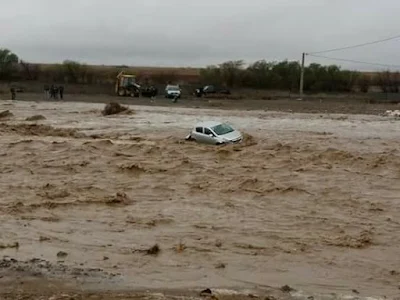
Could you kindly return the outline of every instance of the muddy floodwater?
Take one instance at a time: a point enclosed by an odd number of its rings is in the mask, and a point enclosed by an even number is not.
[[[288,285],[303,295],[338,295],[360,297],[386,297],[392,299],[400,294],[400,120],[378,116],[279,113],[259,111],[236,111],[162,107],[130,106],[134,113],[104,117],[100,114],[104,104],[26,102],[1,101],[0,111],[8,110],[13,114],[0,119],[0,259],[0,285],[13,276],[23,275],[78,283],[82,289],[105,290],[131,289],[146,290],[209,288],[252,290]],[[210,120],[228,121],[246,135],[241,145],[216,147],[186,142],[183,138],[197,121]],[[33,115],[43,115],[35,121],[25,121]]]

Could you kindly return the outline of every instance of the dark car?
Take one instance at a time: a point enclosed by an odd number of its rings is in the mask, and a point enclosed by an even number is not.
[[[149,86],[141,87],[141,95],[144,97],[156,97],[158,94],[158,89],[154,86],[150,85],[152,86]]]
[[[196,95],[194,96],[201,97],[210,94],[222,94],[229,95],[231,94],[229,90],[225,88],[219,87],[212,85],[206,85],[206,86],[196,89],[194,94]]]

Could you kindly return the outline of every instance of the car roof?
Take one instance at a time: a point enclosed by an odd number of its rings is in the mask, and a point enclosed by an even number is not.
[[[200,122],[195,125],[195,127],[214,127],[218,125],[222,124],[222,122],[214,121],[202,121],[204,122]]]

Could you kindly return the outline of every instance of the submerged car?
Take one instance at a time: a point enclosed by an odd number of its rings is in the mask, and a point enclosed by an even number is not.
[[[167,85],[165,89],[165,97],[170,99],[173,98],[180,98],[181,96],[181,90],[179,86],[180,85]]]
[[[220,122],[213,121],[209,121],[196,124],[189,135],[186,136],[186,140],[193,140],[200,143],[219,145],[225,144],[238,143],[242,141],[243,137],[241,133],[228,124]]]

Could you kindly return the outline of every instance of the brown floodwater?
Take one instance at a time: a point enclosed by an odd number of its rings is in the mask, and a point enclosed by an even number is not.
[[[47,276],[62,277],[66,280],[79,280],[89,288],[172,289],[186,289],[202,287],[245,289],[282,286],[287,284],[308,295],[334,293],[340,295],[384,296],[393,297],[399,294],[400,274],[400,184],[399,120],[377,116],[302,114],[130,106],[136,113],[103,117],[100,112],[104,105],[77,103],[45,103],[4,101],[0,105],[0,111],[9,110],[14,115],[0,120],[0,255],[27,262],[35,257],[56,265],[62,261],[64,268],[50,268]],[[210,119],[228,121],[245,134],[245,141],[240,145],[216,147],[187,142],[182,139],[196,122]],[[101,269],[102,273],[73,274],[79,268]],[[26,121],[27,116],[42,114],[45,120]],[[157,244],[160,251],[147,251]]]

